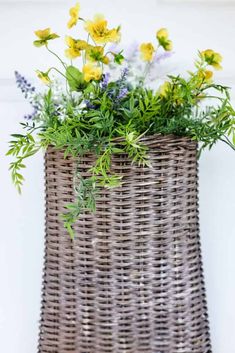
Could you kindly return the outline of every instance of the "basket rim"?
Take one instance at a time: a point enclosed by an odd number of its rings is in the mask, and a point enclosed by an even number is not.
[[[162,148],[169,146],[170,147],[190,147],[196,150],[198,146],[198,142],[192,139],[191,137],[187,136],[181,136],[173,134],[168,134],[164,135],[159,133],[155,133],[157,134],[145,135],[140,137],[138,141],[143,144],[147,147],[151,147]],[[59,150],[63,150],[67,147],[65,146],[62,148],[56,148],[53,144],[49,144],[46,150],[51,149],[59,151]],[[118,137],[111,140],[117,144],[117,145],[123,141],[124,141],[124,137]],[[91,153],[92,155],[92,151],[91,150],[88,154]]]

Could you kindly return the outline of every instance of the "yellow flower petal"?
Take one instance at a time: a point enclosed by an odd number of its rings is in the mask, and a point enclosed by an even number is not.
[[[105,56],[102,58],[102,62],[107,65],[109,64],[110,60],[107,56]]]
[[[84,65],[83,69],[84,79],[86,82],[90,82],[92,80],[100,80],[101,76],[102,76],[102,72],[101,68],[91,63],[87,63],[89,64]]]
[[[68,47],[70,47],[74,46],[75,42],[75,40],[70,36],[66,36],[65,39],[65,41]]]
[[[117,43],[119,42],[121,38],[120,27],[116,28],[118,29],[114,29],[110,30],[108,34],[109,42]]]
[[[213,76],[213,72],[209,70],[206,70],[205,73],[205,79],[207,80],[211,80]]]
[[[214,63],[216,64],[211,65],[217,70],[222,70],[223,69],[222,65],[218,64]]]
[[[75,47],[79,50],[86,50],[89,45],[86,41],[82,40],[76,40]]]
[[[40,47],[44,45],[47,45],[48,41],[51,40],[58,38],[60,37],[55,33],[51,33],[51,29],[49,28],[47,28],[43,30],[38,30],[34,32],[35,34],[39,39],[34,41],[34,45],[37,47]]]
[[[220,53],[218,53],[211,49],[208,49],[201,52],[202,59],[203,58],[207,64],[213,67],[217,70],[221,70],[222,68],[221,63],[223,58],[222,57]]]
[[[44,72],[37,70],[36,72],[38,77],[43,83],[48,85],[49,83],[50,85],[51,81],[49,77],[48,72]]]
[[[48,38],[49,34],[50,36],[51,30],[50,28],[47,28],[43,30],[37,30],[34,32],[36,36],[40,39],[44,39]]]
[[[161,97],[166,97],[167,94],[171,85],[170,82],[167,81],[165,82],[161,85],[159,89],[159,93]]]
[[[212,80],[213,76],[213,72],[209,70],[200,69],[198,72],[198,75],[200,79],[207,83],[210,83]]]
[[[94,42],[98,44],[105,44],[109,42],[116,42],[120,40],[120,27],[119,27],[115,29],[108,29],[108,24],[104,17],[101,15],[95,15],[93,21],[86,21],[85,25],[85,29],[90,35]]]
[[[70,9],[69,14],[70,14],[70,18],[67,24],[67,27],[70,29],[77,24],[79,18],[80,4],[78,3],[76,3],[76,5]]]
[[[153,56],[154,56],[155,49],[152,44],[153,43],[142,43],[140,47],[140,51],[142,60],[145,61],[149,62],[153,60]]]
[[[104,52],[104,48],[101,46],[95,46],[89,45],[86,49],[86,58],[91,61],[102,61]]]
[[[165,28],[161,28],[161,29],[157,31],[156,35],[157,39],[163,38],[167,39],[169,35],[168,30]]]
[[[81,56],[81,50],[85,50],[87,48],[88,44],[86,41],[81,40],[77,40],[69,36],[66,36],[65,41],[69,49],[66,49],[65,52],[66,57],[73,59],[77,57]]]
[[[161,46],[167,51],[171,51],[173,47],[172,41],[168,39],[169,35],[168,30],[165,28],[161,28],[161,29],[157,31],[156,36],[157,39],[160,46]]]
[[[70,59],[74,59],[80,56],[81,56],[81,55],[80,51],[78,51],[73,48],[69,48],[65,50],[65,56]]]
[[[172,51],[173,47],[172,41],[171,40],[167,40],[164,46],[163,46],[166,51]]]
[[[205,57],[209,57],[213,56],[214,52],[212,49],[207,49],[201,52],[204,57],[207,58]]]

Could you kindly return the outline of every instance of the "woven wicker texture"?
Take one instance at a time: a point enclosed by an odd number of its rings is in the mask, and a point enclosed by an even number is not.
[[[75,226],[76,234],[75,240],[71,241],[60,218],[66,204],[73,200],[73,176],[78,164],[71,158],[64,159],[63,152],[48,148],[45,158],[46,188],[46,227],[45,260],[39,346],[39,353],[207,353],[211,352],[201,255],[198,220],[198,181],[196,151],[197,145],[186,138],[154,136],[142,139],[149,149],[151,168],[134,166],[125,154],[113,156],[112,170],[123,175],[123,185],[117,189],[102,190],[97,202],[97,210],[95,214],[83,213]],[[89,155],[79,159],[79,169],[83,176],[89,175],[88,170],[94,161],[94,157]]]

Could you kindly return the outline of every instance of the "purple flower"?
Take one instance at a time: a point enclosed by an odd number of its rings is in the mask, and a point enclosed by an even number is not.
[[[25,99],[28,99],[29,102],[32,106],[34,110],[33,110],[32,114],[26,115],[24,118],[28,120],[32,120],[36,115],[38,112],[40,108],[40,104],[35,101],[33,95],[34,97],[35,91],[35,87],[30,84],[18,71],[15,71],[15,75],[16,83],[17,87],[20,88],[20,89],[23,94]]]
[[[125,81],[127,77],[129,72],[129,68],[127,67],[126,67],[122,70],[120,80],[121,82]]]
[[[24,118],[24,119],[29,120],[33,120],[37,114],[38,112],[35,108],[34,111],[30,114],[25,115]]]
[[[101,87],[104,91],[107,87],[110,79],[110,73],[105,73],[102,78],[101,83]]]
[[[35,87],[32,86],[24,77],[25,76],[20,75],[18,71],[15,71],[15,76],[17,87],[21,89],[22,93],[23,93],[25,98],[27,99],[29,95],[35,92]]]
[[[126,88],[122,88],[119,92],[119,93],[116,98],[118,99],[116,100],[120,100],[124,98],[128,93],[128,89]]]
[[[85,102],[87,108],[90,109],[94,109],[95,107],[95,105],[90,102],[92,101],[87,100],[83,101]]]

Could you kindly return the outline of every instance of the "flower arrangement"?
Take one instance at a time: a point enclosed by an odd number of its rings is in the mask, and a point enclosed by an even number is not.
[[[148,165],[148,150],[141,140],[144,135],[163,134],[172,134],[180,136],[187,136],[200,143],[199,154],[206,147],[211,148],[219,139],[235,150],[235,112],[230,102],[229,88],[215,83],[213,79],[213,70],[220,70],[222,59],[220,54],[210,49],[199,51],[195,64],[195,70],[184,75],[169,75],[163,84],[159,85],[157,74],[159,61],[171,55],[173,46],[166,28],[158,29],[153,43],[149,42],[143,43],[134,48],[131,55],[120,49],[121,26],[110,28],[105,18],[97,14],[93,20],[85,20],[80,13],[80,7],[78,3],[69,11],[70,17],[67,25],[68,29],[78,25],[83,25],[87,36],[86,40],[66,36],[65,60],[51,49],[50,44],[60,37],[49,28],[35,31],[36,38],[33,44],[39,48],[44,48],[58,60],[59,66],[49,68],[46,72],[37,70],[37,76],[47,87],[40,93],[16,71],[16,83],[32,106],[33,111],[21,124],[25,133],[13,134],[8,154],[15,157],[10,166],[13,181],[20,192],[24,178],[20,171],[25,167],[24,160],[50,145],[58,149],[63,149],[65,157],[71,155],[77,158],[87,153],[96,154],[96,161],[90,171],[91,176],[84,180],[80,179],[74,186],[77,197],[75,203],[67,205],[67,210],[62,217],[69,234],[73,237],[73,224],[84,209],[94,211],[97,190],[101,187],[118,187],[122,181],[122,176],[112,174],[111,169],[112,154],[127,153],[134,164]]]

